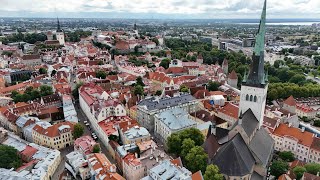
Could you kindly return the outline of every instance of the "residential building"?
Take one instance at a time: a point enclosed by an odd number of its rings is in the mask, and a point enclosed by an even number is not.
[[[97,145],[99,146],[99,144],[93,140],[91,136],[84,136],[77,138],[74,142],[74,150],[77,151],[81,152],[83,155],[87,155],[92,153],[93,151],[93,147]]]
[[[162,98],[154,97],[142,100],[138,103],[137,108],[137,119],[140,125],[147,128],[148,130],[153,131],[155,127],[154,128],[154,124],[155,114],[159,113],[160,111],[165,110],[171,108],[179,107],[190,113],[194,112],[198,110],[198,104],[196,100],[192,95],[188,94],[182,94],[178,96]]]
[[[141,127],[136,123],[132,124],[131,121],[126,121],[128,122],[122,122],[118,124],[119,128],[119,135],[121,140],[123,144],[129,144],[141,142],[148,140],[150,140],[151,137],[149,132],[146,128],[142,127]]]
[[[40,55],[38,54],[26,54],[22,56],[22,60],[21,63],[27,66],[32,67],[39,65],[41,65],[42,61]]]
[[[226,105],[222,107],[217,108],[217,113],[215,115],[225,121],[227,121],[229,126],[231,126],[238,120],[239,108],[238,106],[232,103],[226,103]]]
[[[294,113],[298,115],[300,117],[315,118],[316,114],[317,114],[317,110],[314,109],[307,104],[299,103],[297,103],[293,96],[289,96],[283,103],[283,109],[284,109],[292,113]]]
[[[74,143],[73,142],[73,129],[74,125],[70,122],[62,122],[45,128],[38,125],[37,125],[33,128],[32,137],[34,142],[40,145],[41,145],[55,149],[61,149],[69,146]]]
[[[155,115],[155,129],[154,127],[155,136],[159,137],[162,142],[166,143],[168,137],[173,133],[178,132],[185,129],[193,127],[196,127],[197,123],[194,121],[192,119],[188,112],[181,108],[177,107],[174,108],[168,109],[167,109]]]
[[[77,123],[78,121],[77,113],[75,109],[74,104],[70,95],[62,95],[63,107],[63,112],[65,121],[68,121],[73,123]]]
[[[18,150],[18,152],[20,155],[27,163],[22,166],[15,171],[7,169],[0,168],[0,175],[2,179],[12,179],[12,178],[16,179],[31,180],[35,179],[44,180],[50,180],[61,162],[61,158],[60,151],[53,149],[49,149],[45,147],[37,145],[36,144],[27,142],[12,134],[3,129],[0,128],[0,131],[3,135],[4,141],[0,143],[11,146]]]
[[[298,159],[305,162],[309,162],[309,153],[312,159],[312,160],[320,158],[320,154],[316,155],[315,153],[317,150],[316,146],[316,142],[319,140],[314,138],[315,135],[302,129],[295,128],[290,125],[285,124],[281,124],[274,130],[276,131],[272,132],[272,136],[275,141],[275,150],[280,151],[291,151],[295,156]],[[310,153],[311,146],[313,143],[314,139],[315,139],[315,142],[313,146],[313,153]]]
[[[65,168],[69,170],[69,172],[71,172],[75,179],[76,178],[77,180],[77,175],[81,175],[80,176],[82,180],[88,179],[91,177],[89,165],[88,167],[88,160],[85,159],[85,155],[78,151],[73,151],[66,155],[66,157]]]
[[[90,169],[91,177],[94,177],[95,179],[104,180],[124,180],[124,178],[116,172],[116,167],[115,165],[110,163],[110,162],[104,154],[100,153],[95,153],[87,155],[87,159],[89,163],[88,162]]]
[[[195,179],[203,180],[203,177],[200,171],[195,173],[196,174],[192,174],[189,170],[182,166],[176,165],[169,160],[164,160],[163,162],[149,170],[148,172],[148,176],[145,177],[140,180],[163,180],[172,179],[191,180],[197,180]]]

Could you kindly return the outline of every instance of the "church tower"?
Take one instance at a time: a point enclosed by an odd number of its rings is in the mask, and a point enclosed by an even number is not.
[[[249,73],[244,75],[243,81],[241,86],[241,90],[239,110],[239,116],[241,112],[243,113],[249,109],[251,109],[259,122],[259,127],[261,127],[263,123],[263,120],[266,102],[268,83],[267,75],[264,71],[264,58],[265,38],[266,26],[265,28],[266,20],[266,0],[265,0],[263,10],[261,16],[258,32],[256,36],[254,50],[252,58],[252,63],[250,67]]]
[[[57,17],[57,26],[56,37],[59,42],[60,45],[64,45],[65,43],[64,33],[61,29],[59,20]]]

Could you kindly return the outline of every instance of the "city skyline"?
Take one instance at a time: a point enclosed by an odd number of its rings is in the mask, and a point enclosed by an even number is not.
[[[67,0],[62,3],[57,3],[50,0],[38,1],[35,3],[31,0],[1,0],[2,5],[0,8],[0,17],[38,17],[49,18],[58,16],[62,18],[125,18],[148,19],[236,19],[245,19],[258,17],[261,11],[260,7],[264,4],[262,0],[229,0],[222,2],[215,0],[168,0],[164,2],[153,2],[146,0],[134,0],[127,2],[124,0],[113,1],[115,0],[92,0],[88,1],[82,0]],[[284,1],[269,0],[267,9],[270,19],[277,19],[284,18],[288,19],[299,18],[310,18],[315,19],[320,18],[320,1],[314,0],[282,0]]]

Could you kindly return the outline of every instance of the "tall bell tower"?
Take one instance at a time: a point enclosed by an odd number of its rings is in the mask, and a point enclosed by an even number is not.
[[[267,75],[264,71],[264,51],[265,47],[266,17],[266,0],[265,0],[263,10],[261,16],[258,32],[256,36],[254,50],[252,58],[252,63],[250,67],[249,73],[244,75],[243,81],[241,87],[240,103],[239,108],[239,113],[241,112],[243,113],[249,109],[251,109],[259,122],[260,127],[262,126],[266,102],[267,93],[268,85],[268,80]]]
[[[57,17],[57,26],[56,37],[59,42],[60,45],[64,45],[65,44],[65,40],[64,33],[61,29],[59,20]]]

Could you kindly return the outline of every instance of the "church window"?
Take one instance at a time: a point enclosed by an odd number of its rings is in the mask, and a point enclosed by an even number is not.
[[[250,101],[253,101],[253,96],[251,95],[250,97]]]
[[[249,95],[247,93],[246,98],[247,102],[249,99]]]
[[[257,102],[257,96],[254,96],[254,102]]]

